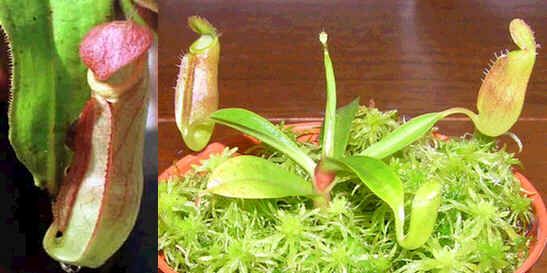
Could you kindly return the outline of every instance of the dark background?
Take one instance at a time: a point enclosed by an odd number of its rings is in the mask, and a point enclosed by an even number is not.
[[[173,106],[174,89],[180,57],[197,36],[186,27],[187,16],[200,15],[210,20],[222,32],[219,83],[221,107],[245,107],[275,121],[282,120],[294,122],[319,120],[324,110],[325,90],[321,45],[318,41],[318,33],[324,29],[329,33],[329,46],[337,77],[338,105],[343,105],[359,95],[363,104],[373,98],[380,109],[385,110],[397,108],[402,115],[411,116],[458,106],[475,109],[476,96],[481,83],[482,72],[495,52],[515,48],[508,33],[508,25],[511,19],[517,17],[523,18],[535,30],[537,43],[547,45],[547,4],[543,1],[298,1],[193,1],[163,0],[160,5],[159,32],[160,41],[159,54],[159,166],[160,172],[188,152],[184,147],[174,121]],[[524,151],[517,156],[523,161],[523,172],[543,194],[547,194],[547,146],[545,142],[547,135],[547,83],[545,77],[547,70],[547,52],[541,47],[530,83],[522,116],[512,131],[518,135],[524,144]],[[459,136],[474,129],[466,118],[452,117],[438,124],[442,133]],[[547,259],[545,254],[532,272],[547,272]],[[237,133],[218,125],[214,138]],[[508,148],[517,151],[513,144]]]

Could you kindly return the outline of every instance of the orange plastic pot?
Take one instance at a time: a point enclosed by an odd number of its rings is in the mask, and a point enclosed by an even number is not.
[[[532,242],[529,249],[529,255],[523,264],[515,273],[525,273],[529,271],[540,258],[547,243],[547,211],[544,203],[538,191],[526,177],[520,173],[515,171],[514,175],[520,181],[522,189],[531,200],[536,220],[532,228],[529,232],[529,236],[536,238]],[[192,165],[199,165],[200,161],[208,158],[212,154],[220,153],[226,147],[240,147],[240,152],[259,142],[250,137],[242,135],[233,137],[227,138],[209,145],[200,153],[188,155],[183,158],[161,173],[158,179],[158,182],[164,181],[171,176],[183,175],[190,169]],[[316,141],[318,137],[320,124],[316,122],[300,123],[289,125],[293,130],[302,134],[299,139],[301,141]],[[180,273],[173,270],[167,263],[161,252],[158,255],[158,267],[161,272],[166,273]],[[447,139],[442,135],[435,135],[441,139]]]

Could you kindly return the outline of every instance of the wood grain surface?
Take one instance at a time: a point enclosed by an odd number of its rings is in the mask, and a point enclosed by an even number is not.
[[[482,71],[498,51],[515,48],[509,36],[508,25],[512,18],[522,18],[534,28],[537,42],[547,44],[547,4],[541,1],[290,1],[192,1],[162,0],[160,5],[159,28],[159,167],[160,171],[189,152],[184,146],[174,123],[173,108],[173,94],[180,57],[197,36],[186,27],[186,18],[192,15],[200,15],[210,20],[222,32],[219,83],[221,107],[245,107],[273,120],[285,120],[289,122],[317,120],[322,116],[325,97],[321,46],[316,37],[324,29],[329,33],[329,45],[336,72],[339,106],[359,96],[363,104],[372,98],[381,110],[396,109],[407,116],[459,106],[475,109],[476,95],[481,83]],[[540,47],[521,119],[513,130],[524,141],[524,151],[518,155],[524,166],[524,172],[543,194],[547,194],[547,179],[543,173],[547,168],[547,115],[546,111],[547,99],[547,57]],[[452,118],[439,124],[440,130],[450,135],[460,135],[472,129],[471,123],[463,118]],[[547,259],[544,255],[531,273],[547,272]],[[218,126],[213,139],[236,132]]]

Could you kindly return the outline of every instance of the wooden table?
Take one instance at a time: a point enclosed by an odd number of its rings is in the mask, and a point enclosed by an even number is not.
[[[509,36],[507,28],[511,18],[521,17],[536,31],[536,41],[547,44],[547,5],[536,1],[413,1],[342,1],[294,1],[261,1],[254,3],[243,1],[189,1],[165,0],[161,2],[161,15],[159,19],[159,165],[160,171],[187,153],[174,123],[173,96],[179,58],[196,37],[186,26],[186,19],[191,15],[201,15],[216,25],[222,34],[222,43],[219,85],[221,98],[221,107],[242,107],[250,109],[270,119],[291,122],[318,120],[324,111],[325,91],[321,47],[316,35],[323,29],[329,33],[329,45],[336,72],[340,106],[360,95],[362,104],[373,98],[379,108],[384,110],[396,108],[403,114],[410,116],[454,106],[461,106],[475,109],[476,95],[481,83],[482,72],[495,52],[516,48]],[[544,50],[540,49],[529,87],[522,116],[512,131],[520,137],[524,145],[524,151],[518,155],[525,167],[523,171],[543,194],[547,194],[547,180],[544,175],[547,165],[547,146],[545,142],[547,134],[547,83],[543,77],[547,72],[547,60]],[[439,123],[439,128],[450,135],[459,135],[473,128],[465,118],[455,117]],[[547,259],[545,254],[532,272],[547,272]],[[235,134],[234,130],[218,129],[214,136]]]

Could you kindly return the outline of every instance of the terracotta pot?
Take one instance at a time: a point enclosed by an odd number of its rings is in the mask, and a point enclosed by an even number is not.
[[[536,221],[529,234],[536,238],[532,242],[529,249],[529,255],[523,264],[515,273],[525,273],[529,271],[540,258],[547,243],[547,211],[544,203],[539,193],[529,180],[519,172],[515,171],[515,177],[520,181],[522,188],[526,193],[528,197],[532,199],[532,206],[536,217]],[[186,156],[160,174],[158,181],[163,181],[174,175],[182,175],[188,171],[192,165],[198,165],[200,161],[208,158],[212,154],[220,153],[226,147],[238,147],[243,150],[258,143],[255,139],[242,135],[223,139],[219,142],[216,142],[209,145],[200,153]],[[297,132],[304,134],[299,137],[299,141],[316,141],[318,137],[320,123],[314,122],[308,123],[300,123],[289,125]],[[169,267],[161,252],[158,255],[158,267],[161,272],[166,273],[178,273]],[[442,139],[447,139],[447,137],[439,134],[435,136]]]

